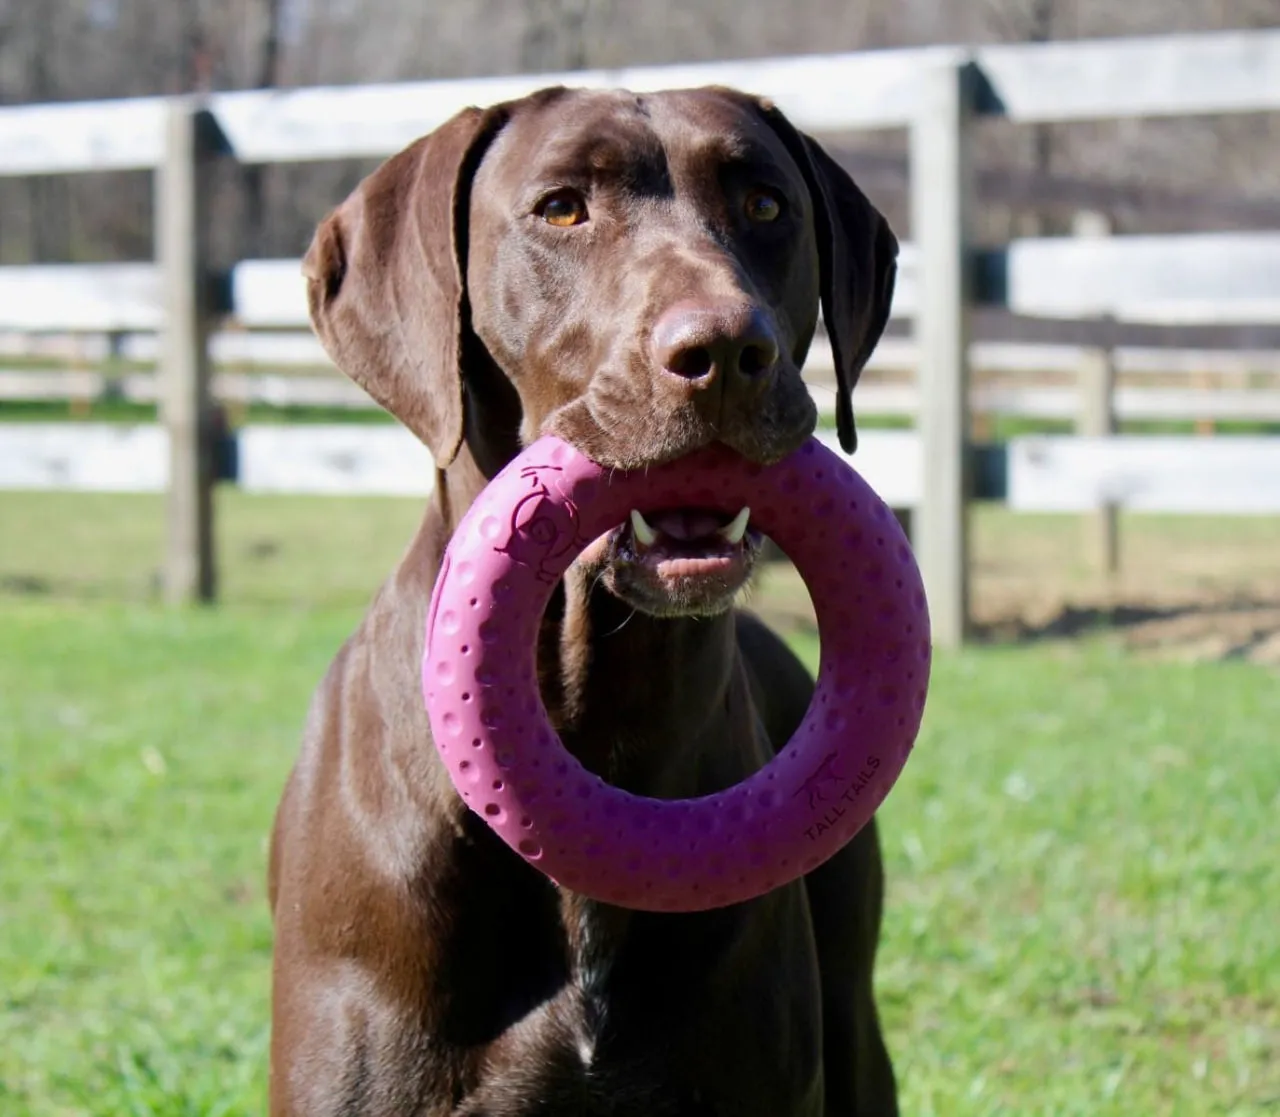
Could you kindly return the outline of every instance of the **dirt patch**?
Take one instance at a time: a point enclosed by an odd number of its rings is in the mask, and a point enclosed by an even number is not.
[[[1090,559],[1089,528],[1083,517],[1017,515],[1003,509],[985,508],[975,512],[972,534],[972,608],[978,639],[997,642],[1029,642],[1076,639],[1104,632],[1142,655],[1195,660],[1240,659],[1280,666],[1280,519],[1258,518],[1126,516],[1121,519],[1119,565],[1115,571],[1099,570]],[[813,611],[802,583],[789,564],[771,564],[761,577],[751,605],[780,628],[813,628]]]
[[[980,638],[999,641],[1029,641],[1072,638],[1104,631],[1119,637],[1131,649],[1147,654],[1190,660],[1222,660],[1235,658],[1280,665],[1280,599],[1266,601],[1225,599],[1217,601],[1202,598],[1163,605],[1148,605],[1066,602],[1048,607],[1042,602],[1023,610],[1017,602],[1004,602],[997,618],[979,626]]]

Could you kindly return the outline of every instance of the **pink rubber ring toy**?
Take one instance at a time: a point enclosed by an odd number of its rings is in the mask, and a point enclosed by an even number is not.
[[[459,794],[508,846],[558,884],[603,902],[652,911],[701,911],[751,899],[805,874],[835,854],[868,822],[899,776],[920,728],[931,662],[929,619],[918,567],[896,518],[856,472],[815,438],[773,466],[758,466],[717,445],[648,471],[612,474],[558,439],[543,437],[494,477],[462,520],[448,547],[429,607],[422,687],[436,746]],[[821,659],[815,694],[798,732],[768,765],[732,788],[694,800],[659,800],[628,794],[586,771],[564,748],[548,721],[535,676],[535,636],[553,587],[585,545],[624,521],[633,507],[644,513],[680,505],[733,512],[743,507],[794,563],[809,589],[818,619]]]

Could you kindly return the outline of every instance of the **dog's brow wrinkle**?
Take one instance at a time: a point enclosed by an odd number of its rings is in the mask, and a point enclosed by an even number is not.
[[[747,163],[773,163],[756,145],[744,137],[733,134],[723,134],[709,137],[691,146],[686,152],[692,161],[723,165]]]

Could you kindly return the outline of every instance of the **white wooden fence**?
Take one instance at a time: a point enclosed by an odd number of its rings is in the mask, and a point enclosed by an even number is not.
[[[1280,232],[1019,240],[996,251],[974,252],[967,234],[975,204],[969,164],[974,123],[986,114],[1033,122],[1280,110],[1280,31],[1119,40],[897,51],[437,83],[216,94],[203,100],[159,99],[0,109],[0,176],[151,168],[158,174],[158,260],[152,264],[0,269],[0,332],[157,335],[165,432],[92,434],[82,425],[70,450],[46,426],[0,428],[0,474],[20,484],[120,476],[103,463],[136,454],[144,475],[170,492],[168,595],[177,600],[214,595],[209,494],[212,481],[211,334],[219,318],[241,330],[280,332],[306,328],[297,261],[244,261],[219,283],[199,251],[208,221],[201,186],[208,161],[274,162],[389,155],[467,104],[493,102],[551,83],[652,89],[709,83],[737,86],[771,97],[800,127],[820,135],[864,129],[909,130],[914,243],[906,246],[894,313],[913,324],[914,386],[881,386],[918,419],[916,432],[868,432],[857,463],[891,500],[915,506],[915,542],[931,598],[936,640],[945,647],[964,640],[968,618],[967,508],[972,490],[971,366],[999,360],[970,346],[971,316],[983,306],[1046,319],[1108,318],[1117,323],[1280,324]],[[1202,506],[1258,512],[1280,512],[1280,444],[1268,439],[1140,441],[1118,436],[1086,440],[1025,439],[1009,446],[1010,497],[1015,506],[1092,507],[1117,502],[1188,510]],[[301,473],[261,464],[308,456],[331,463],[330,472],[375,487],[420,489],[429,483],[430,467],[401,431],[326,432],[246,431],[241,441],[242,481],[254,487],[308,487]],[[1275,398],[1243,389],[1225,413],[1273,415]],[[1040,413],[1076,410],[1074,398],[1060,392],[1016,405]],[[1120,391],[1114,409],[1141,408],[1138,391]],[[1100,382],[1138,356],[1120,349]],[[0,372],[17,392],[31,370]],[[92,441],[99,465],[77,464]],[[1169,393],[1166,412],[1187,407]]]
[[[1208,426],[1223,422],[1280,422],[1280,351],[1167,349],[1127,346],[1110,350],[1115,375],[1126,382],[1111,389],[1108,404],[1119,422],[1192,421]],[[113,342],[101,334],[80,335],[0,335],[0,402],[60,402],[83,414],[103,400],[150,406],[160,402],[162,381],[153,369],[158,353],[158,337],[147,334],[126,335]],[[378,406],[361,388],[332,369],[318,342],[308,333],[216,333],[210,340],[213,398],[235,411],[259,404],[278,409],[321,408],[337,411],[367,411]],[[969,398],[974,416],[1013,416],[1044,420],[1078,421],[1089,404],[1090,387],[1080,375],[1091,350],[1079,345],[976,341],[969,350],[974,379]],[[914,380],[920,349],[910,338],[884,338],[865,370],[856,397],[860,418],[913,418],[919,409],[919,389]],[[804,372],[821,413],[834,416],[835,384],[830,352],[819,337]],[[0,490],[9,483],[0,473]]]

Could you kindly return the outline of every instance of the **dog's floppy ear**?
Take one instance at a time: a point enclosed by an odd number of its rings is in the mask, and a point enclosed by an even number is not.
[[[898,242],[888,224],[845,171],[814,140],[798,131],[771,102],[761,101],[761,112],[802,170],[812,199],[819,257],[822,313],[833,352],[837,382],[837,430],[841,446],[851,454],[857,447],[851,394],[889,319],[897,270]]]
[[[310,315],[317,334],[336,365],[426,444],[441,469],[457,455],[464,431],[461,355],[469,311],[464,282],[470,183],[485,149],[509,116],[506,106],[488,110],[466,109],[380,166],[319,226],[303,263]]]

